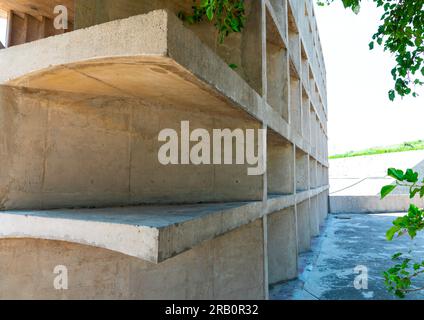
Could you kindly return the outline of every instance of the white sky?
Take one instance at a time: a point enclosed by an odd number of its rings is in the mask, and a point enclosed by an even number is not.
[[[4,19],[0,18],[0,41],[4,44],[5,44],[6,28],[6,19]]]
[[[379,48],[373,51],[369,51],[368,46],[372,35],[377,29],[381,14],[370,1],[364,1],[361,12],[358,16],[343,8],[339,0],[329,7],[316,7],[319,30],[326,62],[328,83],[329,121],[329,146],[331,154],[360,149],[368,147],[398,143],[424,138],[424,129],[421,124],[424,117],[424,90],[421,90],[422,96],[415,99],[409,98],[402,100],[398,99],[393,103],[388,100],[387,91],[392,88],[392,80],[390,74],[394,61],[390,55],[381,52]],[[4,43],[6,23],[4,19],[0,19],[0,40]]]
[[[316,7],[319,30],[326,62],[328,83],[329,121],[329,140],[330,154],[360,149],[373,146],[385,145],[424,138],[424,129],[422,123],[424,116],[424,90],[420,89],[421,97],[415,98],[405,98],[402,102],[399,98],[393,103],[389,101],[387,93],[393,86],[390,71],[394,65],[394,59],[388,54],[379,50],[369,51],[368,45],[379,24],[381,13],[370,1],[363,1],[361,13],[357,16],[350,10],[345,10],[339,1],[328,7]]]

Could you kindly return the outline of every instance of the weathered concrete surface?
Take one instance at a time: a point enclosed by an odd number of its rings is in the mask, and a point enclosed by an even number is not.
[[[228,64],[237,64],[238,67],[236,71],[246,82],[260,94],[262,93],[262,63],[260,59],[256,59],[261,55],[261,47],[260,45],[262,37],[260,8],[261,4],[258,0],[251,2],[247,2],[245,7],[247,20],[245,29],[240,33],[233,33],[226,40],[224,45],[220,45],[218,39],[217,31],[213,24],[186,24],[187,27],[205,44],[216,54]],[[76,17],[75,21],[76,29],[85,28],[110,21],[122,19],[141,14],[145,14],[158,9],[167,9],[175,17],[181,12],[188,14],[192,12],[193,0],[152,0],[148,1],[132,0],[121,0],[118,2],[114,0],[104,0],[100,3],[95,0],[76,0]],[[185,45],[183,42],[179,45]]]
[[[310,218],[310,224],[311,236],[314,237],[319,235],[320,233],[320,225],[323,223],[324,219],[321,215],[322,215],[323,208],[319,202],[319,196],[315,196],[317,197],[312,197],[309,202],[310,202],[309,212]]]
[[[419,261],[424,260],[424,237],[422,233],[413,241],[406,237],[389,242],[385,239],[385,233],[390,227],[392,221],[399,215],[393,214],[362,215],[354,214],[343,214],[337,215],[331,214],[323,230],[322,236],[314,240],[311,252],[300,255],[300,276],[297,280],[273,287],[270,293],[271,299],[296,300],[310,299],[331,300],[370,300],[395,299],[395,297],[386,291],[382,274],[391,264],[391,256],[397,252],[402,251],[406,252],[410,249],[414,249],[414,257]],[[364,266],[368,268],[368,290],[358,290],[353,286],[356,275],[353,269],[358,266]],[[424,299],[424,292],[410,294],[409,299]],[[419,286],[424,286],[424,278],[415,283]]]
[[[76,14],[89,28],[0,51],[0,108],[1,112],[0,133],[5,133],[5,139],[0,140],[0,179],[6,182],[0,189],[1,209],[26,208],[88,207],[166,203],[177,203],[170,212],[146,211],[146,220],[121,211],[112,220],[100,211],[80,216],[56,211],[38,213],[31,210],[27,216],[16,214],[2,226],[14,231],[4,236],[48,237],[107,248],[155,262],[168,259],[156,266],[137,259],[135,270],[120,272],[128,263],[114,267],[117,252],[105,258],[113,264],[114,272],[106,270],[98,285],[93,284],[67,298],[78,297],[193,298],[266,298],[269,271],[272,281],[288,278],[294,273],[293,242],[299,226],[290,221],[271,219],[271,225],[253,220],[298,205],[302,223],[302,241],[309,242],[311,237],[310,210],[301,206],[327,190],[327,181],[322,181],[322,167],[329,165],[325,156],[326,120],[325,72],[311,1],[249,1],[247,10],[249,17],[246,32],[232,35],[223,46],[217,46],[212,24],[185,26],[175,15],[182,5],[188,8],[192,1],[139,0],[101,1],[85,0]],[[247,177],[247,166],[207,166],[161,167],[157,160],[157,134],[164,128],[179,129],[181,120],[190,120],[192,128],[267,128],[271,142],[268,154],[269,171],[265,176]],[[227,216],[222,209],[191,212],[183,203],[241,201],[260,201],[252,209],[236,208]],[[82,267],[102,271],[99,260],[90,260],[92,249],[103,256],[103,249],[83,248],[80,253],[70,253],[70,261],[81,260]],[[36,281],[37,291],[29,284],[28,294],[50,297],[50,291],[39,290],[45,286]],[[35,271],[16,269],[17,281],[9,284],[16,290],[23,283],[19,274],[35,275]],[[301,180],[296,191],[296,149],[304,154],[298,164]],[[169,8],[121,20],[114,20],[150,10],[157,7]],[[282,252],[272,246],[289,235]],[[49,257],[58,257],[57,253],[50,251],[51,241],[43,249]],[[29,264],[44,258],[38,249],[33,249],[35,257]],[[160,224],[150,228],[153,234],[141,230],[143,225]],[[37,239],[24,244],[31,248],[37,248]],[[284,271],[274,269],[277,263],[287,264]],[[87,284],[100,278],[89,273]],[[308,173],[308,157],[316,163]],[[274,256],[266,256],[264,248],[278,253]],[[14,261],[14,254],[5,256],[5,261]],[[235,72],[227,64],[234,63],[239,66]],[[309,173],[315,175],[314,185],[307,177]],[[17,245],[15,252],[25,252]],[[288,230],[280,234],[275,228]],[[272,269],[265,268],[270,260]]]
[[[298,249],[300,253],[305,252],[309,250],[312,236],[311,219],[311,214],[309,200],[297,204],[297,225],[298,245]]]
[[[312,189],[308,191],[301,192],[294,195],[268,195],[266,210],[266,213],[269,214],[291,207],[299,203],[306,201],[315,197],[320,194],[324,193],[328,193],[327,191],[329,187],[325,186],[320,188]]]
[[[298,149],[296,149],[296,190],[297,192],[301,192],[309,189],[309,182],[308,161],[308,155]]]
[[[413,203],[419,207],[424,207],[424,200],[417,197],[412,200],[410,199],[409,195],[392,194],[381,201],[381,196],[376,195],[362,196],[330,196],[330,211],[333,213],[347,213],[351,212],[362,213],[373,213],[396,212],[403,212],[408,211],[411,203]]]
[[[259,128],[259,124],[250,118],[244,117],[231,108],[217,108],[195,105],[173,105],[151,104],[142,99],[132,98],[69,94],[57,92],[0,87],[0,128],[3,138],[0,142],[0,209],[38,209],[86,207],[102,207],[151,203],[183,203],[262,200],[263,181],[261,176],[247,176],[248,165],[172,165],[164,166],[159,163],[158,154],[163,143],[158,141],[159,132],[167,127],[181,133],[181,122],[189,119],[191,129],[238,128]]]
[[[273,214],[268,216],[268,280],[270,284],[272,284],[293,279],[297,277],[297,254],[296,219],[294,206],[292,207]]]
[[[264,299],[262,226],[260,220],[253,223],[210,241],[204,243],[192,250],[158,265],[150,263],[106,250],[63,242],[22,239],[0,240],[0,271],[1,275],[0,288],[0,299],[178,299]],[[63,265],[68,268],[69,290],[55,290],[53,284],[56,276],[53,272],[57,265]]]
[[[0,213],[0,238],[31,238],[36,239],[59,240],[108,249],[154,263],[159,263],[194,247],[205,241],[209,240],[256,220],[261,216],[262,202],[234,203],[167,206],[144,206],[121,208],[38,211],[13,211]]]
[[[269,132],[267,140],[267,193],[270,195],[289,195],[294,193],[294,177],[295,173],[294,162],[294,148],[293,144],[283,139],[278,138],[276,134],[270,133]]]

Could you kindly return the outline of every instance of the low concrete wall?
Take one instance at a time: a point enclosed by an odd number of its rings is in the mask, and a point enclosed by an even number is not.
[[[409,195],[393,195],[381,200],[379,196],[330,196],[330,213],[373,213],[396,212],[403,212],[408,211],[411,202],[420,207],[424,207],[424,199],[418,199],[410,200]]]
[[[0,240],[0,276],[0,299],[264,299],[263,241],[262,224],[261,219],[257,221],[199,246],[174,258],[157,265],[124,255],[103,249],[63,242],[26,239],[16,239]],[[67,266],[68,272],[68,290],[55,290],[53,281],[58,275],[53,272],[57,265]]]

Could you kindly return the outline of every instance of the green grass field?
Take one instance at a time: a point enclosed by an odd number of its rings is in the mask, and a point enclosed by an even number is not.
[[[364,156],[381,154],[392,153],[412,151],[420,150],[424,150],[424,140],[416,140],[418,141],[405,142],[401,144],[382,147],[376,147],[363,150],[346,152],[347,153],[330,156],[330,159],[350,158],[351,157]]]

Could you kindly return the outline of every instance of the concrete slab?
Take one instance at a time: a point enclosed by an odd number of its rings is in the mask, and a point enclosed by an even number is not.
[[[108,249],[155,263],[159,263],[194,247],[206,240],[211,240],[225,233],[247,224],[256,220],[261,216],[262,203],[258,202],[236,203],[208,204],[173,206],[145,206],[122,208],[69,210],[34,211],[6,211],[0,213],[0,238],[27,238],[64,241]]]

